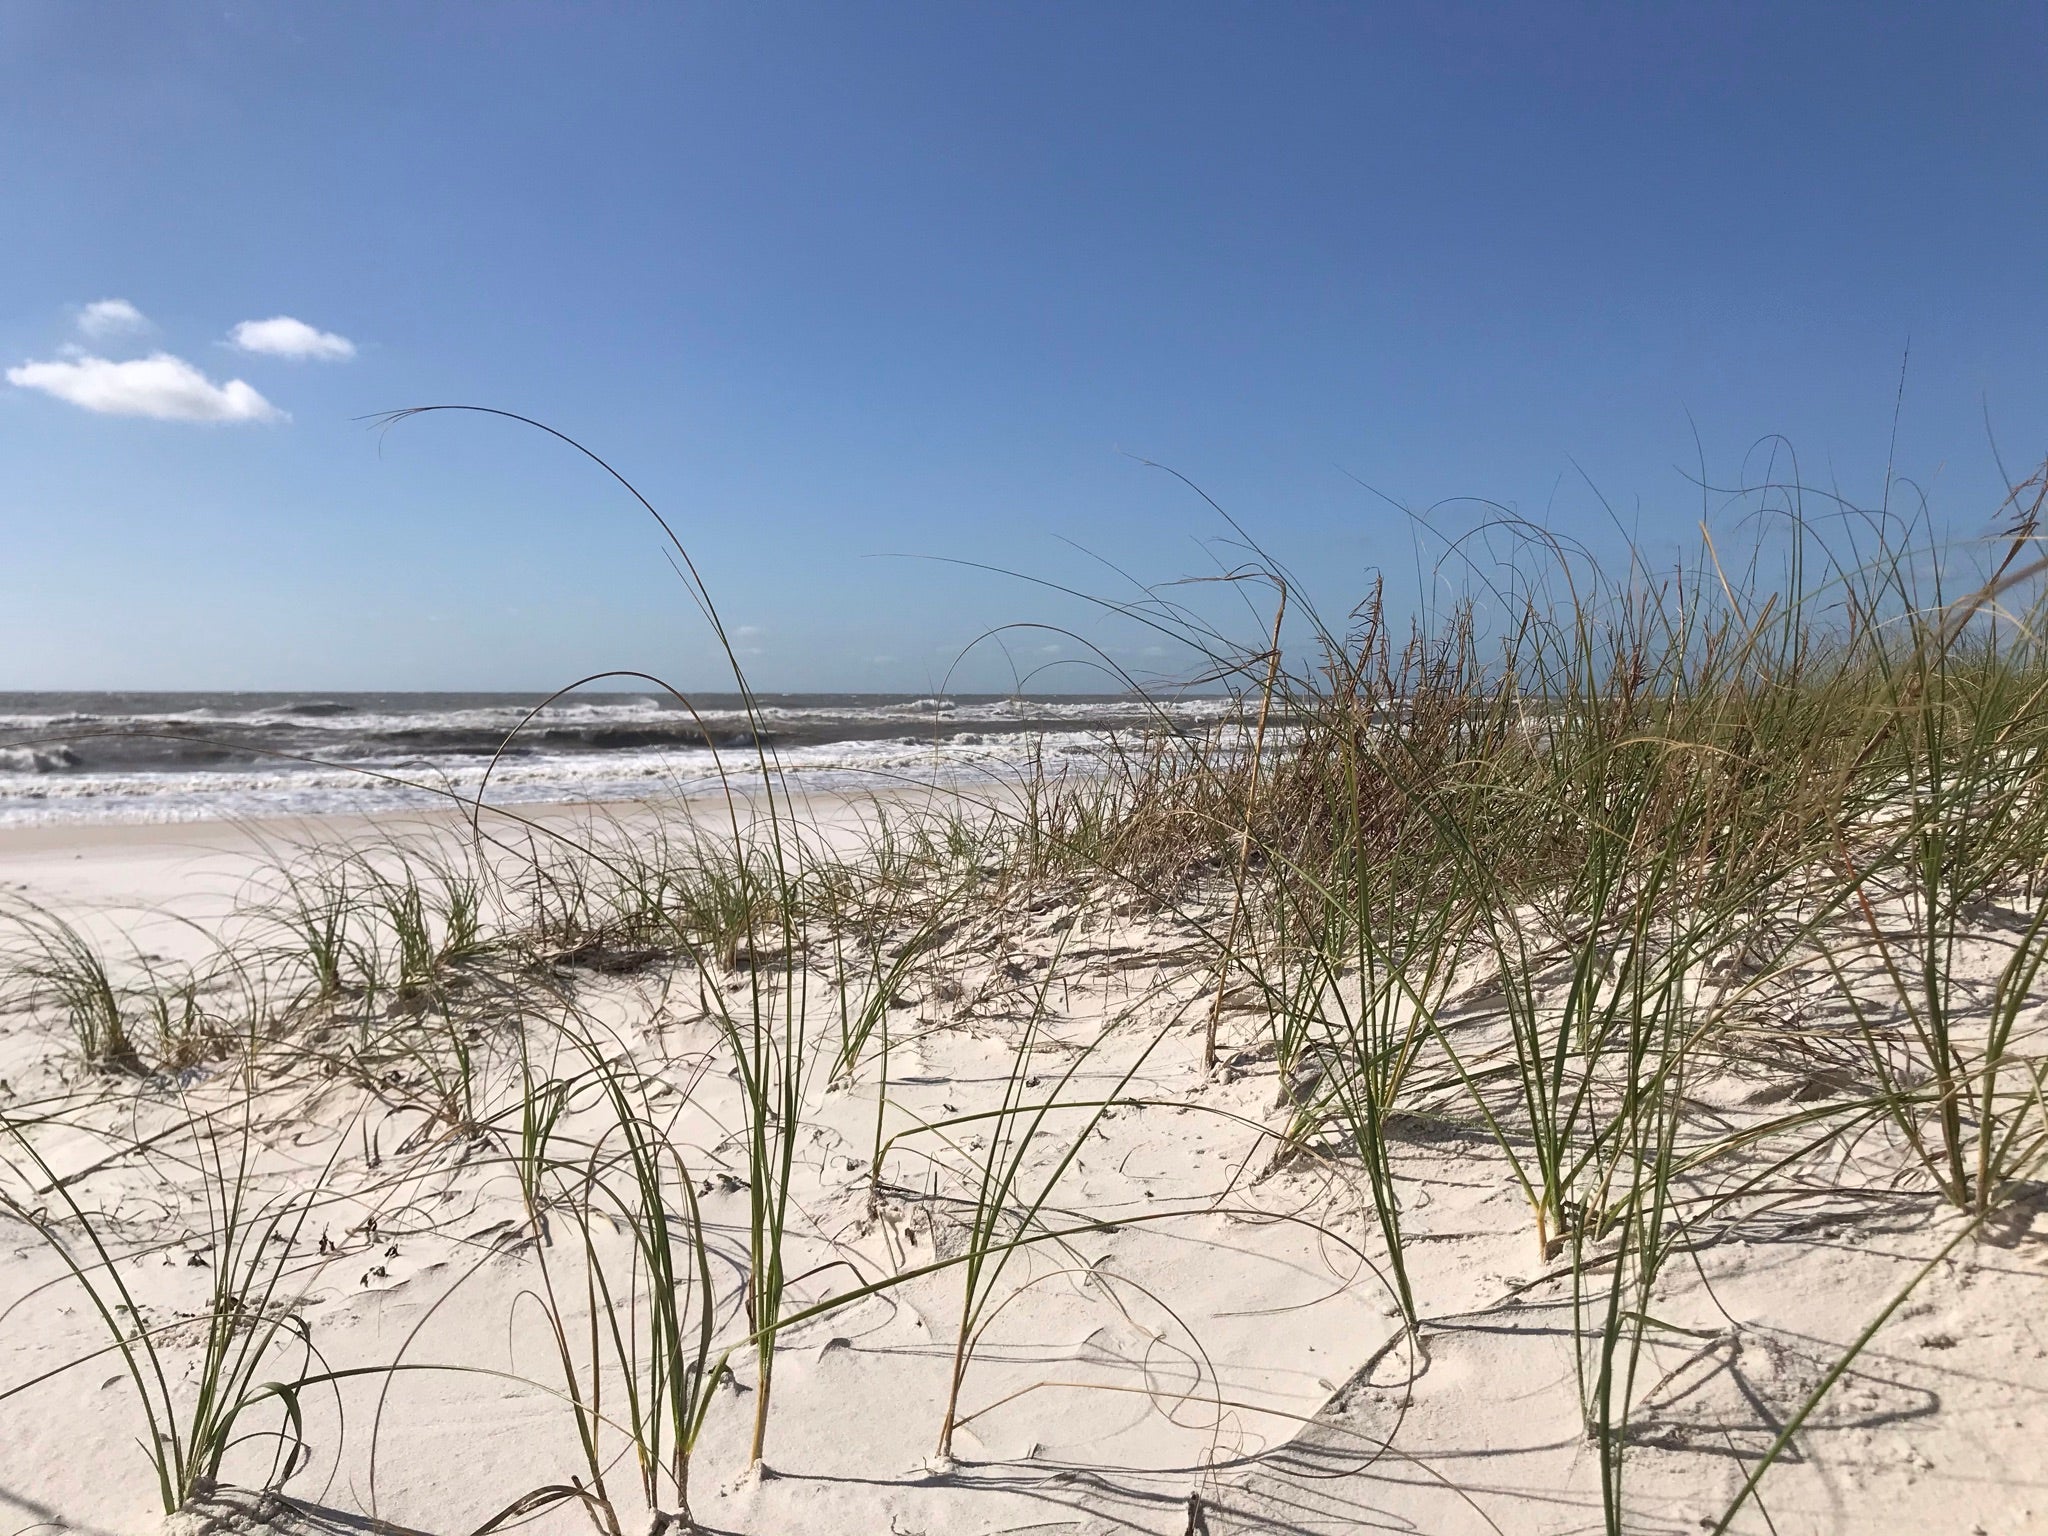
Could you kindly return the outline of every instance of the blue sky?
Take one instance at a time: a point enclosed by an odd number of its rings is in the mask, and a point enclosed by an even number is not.
[[[14,0],[0,20],[0,522],[0,687],[547,687],[604,667],[643,667],[701,689],[720,672],[644,517],[584,463],[502,423],[435,417],[379,438],[358,417],[418,403],[473,401],[545,418],[610,457],[677,522],[767,688],[928,688],[986,625],[1016,619],[1078,624],[1137,670],[1180,662],[1041,589],[893,554],[959,557],[1114,590],[1117,579],[1072,544],[1154,581],[1210,570],[1218,521],[1153,458],[1200,482],[1341,611],[1378,566],[1415,589],[1412,526],[1359,481],[1413,507],[1484,496],[1610,548],[1617,536],[1588,478],[1651,549],[1673,548],[1700,517],[1695,424],[1713,477],[1739,479],[1766,434],[1785,434],[1809,479],[1870,499],[1880,493],[1903,349],[1912,344],[1896,460],[1962,534],[1984,527],[2002,490],[1985,423],[2015,470],[2048,453],[2048,120],[2040,111],[2048,16],[2039,6],[1351,7],[1312,5],[104,5]],[[992,657],[957,680],[1002,687],[1009,672]],[[1096,683],[1056,669],[1038,687]]]

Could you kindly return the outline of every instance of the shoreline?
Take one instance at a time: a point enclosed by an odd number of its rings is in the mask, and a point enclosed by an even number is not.
[[[1229,696],[960,696],[796,695],[755,702],[762,719],[757,737],[736,710],[712,708],[703,716],[643,697],[644,689],[600,701],[574,695],[533,723],[510,696],[489,694],[50,696],[40,701],[46,711],[64,703],[167,713],[9,715],[0,694],[0,824],[372,815],[429,808],[444,794],[474,795],[488,772],[492,797],[505,807],[700,795],[759,778],[756,751],[767,751],[773,771],[849,793],[899,782],[951,785],[1014,775],[1036,761],[1090,755],[1108,741],[1165,727],[1179,735],[1207,732],[1235,706]]]

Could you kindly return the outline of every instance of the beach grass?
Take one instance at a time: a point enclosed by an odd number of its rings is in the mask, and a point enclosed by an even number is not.
[[[171,1369],[122,1280],[120,1236],[58,1176],[45,1143],[79,1113],[6,1109],[6,1211],[59,1253],[120,1354],[166,1513],[213,1485],[250,1414],[278,1414],[275,1482],[293,1473],[299,1399],[327,1373],[274,1363],[295,1334],[285,1266],[334,1165],[280,1203],[253,1198],[250,1106],[268,1083],[343,1084],[414,1126],[403,1152],[496,1159],[520,1190],[528,1257],[581,1462],[574,1476],[503,1491],[506,1510],[575,1501],[611,1536],[631,1521],[620,1465],[656,1529],[692,1529],[692,1459],[737,1369],[751,1394],[748,1463],[768,1457],[778,1355],[796,1328],[941,1277],[959,1298],[935,1419],[939,1462],[951,1463],[970,1366],[1012,1293],[1011,1260],[1082,1233],[1113,1236],[1158,1218],[1061,1210],[1064,1181],[1118,1110],[1142,1110],[1139,1069],[1185,1036],[1214,1081],[1271,1066],[1273,1167],[1314,1165],[1357,1194],[1294,1219],[1369,1234],[1403,1333],[1426,1352],[1436,1301],[1409,1258],[1419,1129],[1472,1136],[1526,1207],[1530,1252],[1568,1291],[1580,1437],[1593,1447],[1603,1528],[1634,1529],[1628,1472],[1650,1345],[1690,1337],[1661,1315],[1671,1266],[1883,1134],[1893,1182],[1981,1223],[2031,1190],[2048,1157],[2042,966],[2048,959],[2048,695],[2036,480],[2016,489],[1988,546],[1942,544],[1917,520],[1839,507],[1824,527],[1777,486],[1756,493],[1770,530],[1739,560],[1713,536],[1662,568],[1630,550],[1615,569],[1539,528],[1498,517],[1444,556],[1457,596],[1397,621],[1382,586],[1327,624],[1290,571],[1253,550],[1277,611],[1241,643],[1163,599],[1140,615],[1201,654],[1242,713],[1207,737],[1144,729],[1114,743],[1091,775],[1047,772],[908,808],[881,796],[852,848],[814,838],[800,791],[765,747],[731,765],[718,805],[563,828],[475,803],[465,839],[287,850],[250,890],[222,958],[186,975],[119,959],[62,916],[27,907],[7,915],[15,1005],[58,1024],[92,1093],[151,1094],[203,1063],[231,1067],[244,1117],[195,1114],[188,1136],[207,1197],[215,1277],[193,1379]],[[879,1271],[872,1251],[798,1261],[799,1177],[823,1094],[874,1094],[869,1211],[879,1208],[885,1161],[924,1141],[928,1187],[963,1212],[958,1246]],[[992,1106],[887,1131],[907,993],[941,998],[971,966],[995,986],[1007,936],[1038,923],[1044,939],[1018,983]],[[1049,1069],[1047,1024],[1065,987],[1095,984],[1074,936],[1114,911],[1156,917],[1190,938],[1158,983]],[[738,1246],[723,1248],[701,1195],[710,1162],[677,1128],[710,1070],[737,1082]],[[680,1077],[651,1024],[632,1038],[595,1025],[585,994],[636,977],[653,989],[652,1020],[680,998],[716,1044]],[[1701,1110],[1703,1084],[1738,1067],[1783,1087],[1740,1122]],[[1755,1497],[1818,1394],[1751,1465],[1721,1528]],[[689,591],[723,645],[717,607],[676,539]],[[1899,1305],[1893,1300],[1818,1385],[1823,1394]],[[1117,1055],[1105,1087],[1074,1092],[1083,1068]]]

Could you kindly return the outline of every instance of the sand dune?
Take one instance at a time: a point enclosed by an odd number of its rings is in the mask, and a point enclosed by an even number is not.
[[[719,1370],[691,1464],[690,1509],[707,1529],[762,1532],[1573,1531],[1600,1525],[1599,1458],[1582,1425],[1569,1259],[1542,1251],[1502,1153],[1473,1129],[1416,1119],[1394,1138],[1419,1330],[1403,1328],[1360,1169],[1332,1144],[1278,1152],[1289,1103],[1256,1014],[1225,1011],[1225,1065],[1205,1072],[1200,1047],[1215,976],[1193,929],[1171,914],[1074,899],[981,914],[935,943],[886,998],[887,1088],[878,1049],[835,1076],[846,995],[821,949],[790,968],[656,963],[617,974],[571,960],[450,1015],[471,1037],[467,1112],[453,1119],[415,1061],[344,1070],[345,1007],[299,1046],[141,1079],[81,1072],[48,1007],[17,1009],[0,1038],[7,1111],[103,1235],[184,1399],[219,1278],[222,1187],[209,1158],[245,1167],[247,1204],[292,1215],[240,1262],[276,1267],[271,1313],[286,1318],[256,1379],[327,1378],[296,1395],[302,1422],[281,1472],[278,1403],[253,1406],[223,1470],[230,1489],[174,1522],[180,1530],[472,1532],[540,1490],[589,1485],[576,1402],[597,1425],[608,1495],[636,1530],[649,1518],[625,1433],[636,1347],[616,1353],[591,1323],[643,1315],[616,1106],[591,1084],[595,1063],[619,1072],[697,1192]],[[1633,1530],[1710,1526],[1806,1392],[1932,1256],[1946,1252],[1806,1425],[1736,1528],[1802,1531],[2032,1529],[2048,1350],[2037,1321],[2048,1263],[2028,1197],[1973,1238],[1907,1179],[1894,1141],[1877,1129],[1845,1149],[1832,1182],[1769,1181],[1701,1227],[1660,1292],[1631,1425]],[[0,1384],[49,1378],[0,1402],[0,1503],[16,1526],[137,1533],[161,1521],[135,1393],[83,1288],[27,1226],[10,1219],[0,1266]],[[0,873],[10,889],[157,944],[220,932],[259,878],[250,830],[183,827],[10,835]],[[759,1381],[748,1329],[750,1107],[721,1015],[760,1006],[801,1036],[782,1266],[787,1279],[763,1463],[748,1465]],[[1031,1236],[985,1284],[948,1459],[937,1455],[990,1144],[1016,1151],[998,1232]],[[1698,1112],[1724,1130],[1779,1117],[1785,1099],[1855,1090],[1726,1064],[1690,1085]],[[536,1215],[517,1174],[520,1110],[546,1082],[566,1088],[551,1203]],[[583,1529],[583,1500],[542,1493],[524,1529]],[[49,1193],[20,1189],[79,1253],[81,1235]],[[1474,1045],[1501,1027],[1479,996],[1456,1026]],[[1768,1142],[1699,1184],[1738,1182],[1776,1155]],[[1061,1104],[1032,1126],[990,1112],[1024,1102]]]

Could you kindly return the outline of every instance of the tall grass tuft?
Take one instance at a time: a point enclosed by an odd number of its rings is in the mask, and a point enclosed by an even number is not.
[[[104,1327],[147,1430],[142,1446],[154,1468],[162,1509],[174,1514],[215,1483],[230,1452],[260,1436],[276,1442],[269,1477],[274,1484],[295,1470],[304,1447],[298,1389],[265,1374],[281,1368],[296,1343],[301,1376],[311,1355],[307,1329],[295,1310],[303,1293],[286,1287],[317,1192],[301,1191],[265,1200],[255,1190],[256,1129],[246,1100],[239,1115],[193,1114],[190,1125],[205,1206],[205,1248],[199,1260],[210,1272],[210,1294],[199,1320],[196,1362],[182,1369],[171,1325],[150,1322],[122,1274],[119,1255],[108,1246],[103,1215],[86,1209],[36,1146],[33,1124],[0,1116],[0,1127],[22,1160],[9,1169],[18,1184],[55,1192],[65,1211],[61,1218],[29,1204],[10,1188],[0,1188],[0,1206],[29,1227],[58,1255]],[[251,1432],[244,1422],[266,1407],[275,1410],[274,1427]],[[2,1402],[48,1379],[48,1373],[0,1394]]]

